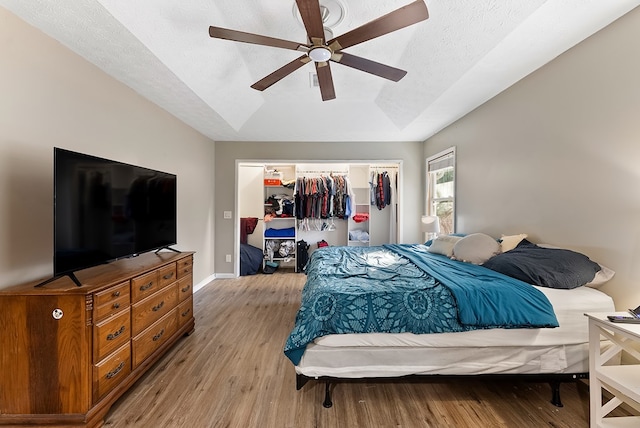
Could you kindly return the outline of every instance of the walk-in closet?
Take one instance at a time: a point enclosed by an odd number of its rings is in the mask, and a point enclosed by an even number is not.
[[[259,272],[269,272],[279,268],[301,271],[298,243],[308,244],[308,254],[325,245],[373,246],[398,242],[401,226],[400,222],[402,161],[298,162],[248,161],[237,163],[237,203],[239,240],[238,244],[240,275],[257,273],[255,266],[247,272],[247,266],[256,264],[255,259],[261,257]]]

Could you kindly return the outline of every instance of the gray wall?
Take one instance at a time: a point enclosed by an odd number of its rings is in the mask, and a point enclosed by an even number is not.
[[[307,161],[396,160],[403,161],[402,217],[403,227],[403,242],[419,242],[423,238],[419,230],[419,221],[423,210],[424,188],[422,177],[422,163],[423,148],[421,143],[311,143],[307,142],[287,143],[241,142],[216,142],[215,183],[216,228],[215,255],[215,274],[233,273],[233,263],[225,263],[225,254],[234,254],[234,224],[238,221],[235,214],[231,220],[223,220],[223,211],[235,211],[235,176],[236,160],[265,160],[303,162]]]
[[[454,145],[457,149],[457,227],[459,232],[483,231],[492,235],[528,233],[534,242],[545,242],[578,250],[617,272],[615,278],[602,289],[614,297],[617,307],[622,310],[640,305],[640,54],[640,7],[636,9],[426,141],[425,157]]]
[[[53,150],[55,146],[178,174],[178,250],[195,250],[194,282],[198,283],[213,275],[213,183],[214,143],[101,71],[52,39],[35,29],[4,9],[0,9],[0,149],[0,288],[52,275],[53,241],[53,197]]]

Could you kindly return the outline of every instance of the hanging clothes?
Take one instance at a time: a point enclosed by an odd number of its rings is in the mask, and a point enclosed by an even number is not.
[[[376,203],[379,210],[385,208],[384,185],[384,183],[383,174],[378,174],[377,179],[377,184]]]
[[[346,196],[345,205],[345,210],[344,219],[348,218],[352,216],[356,213],[355,204],[355,194],[348,177],[344,177],[345,183]]]
[[[375,172],[372,173],[370,184],[370,204],[381,210],[390,205],[392,200],[392,194],[391,179],[387,171],[381,173]]]
[[[349,202],[347,197],[349,193],[348,184],[348,179],[342,175],[331,175],[311,178],[305,177],[299,177],[296,181],[294,188],[295,212],[295,216],[299,221],[307,218],[318,219],[323,219],[335,217],[344,218],[349,209],[346,205]]]
[[[256,227],[258,222],[258,218],[254,217],[249,217],[245,218],[240,218],[240,244],[247,244],[247,239],[248,239],[247,235],[253,233]]]
[[[390,205],[391,201],[391,183],[390,178],[386,170],[383,174],[383,185],[384,205],[386,206]]]

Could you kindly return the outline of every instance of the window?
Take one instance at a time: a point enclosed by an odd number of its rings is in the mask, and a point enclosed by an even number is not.
[[[453,147],[426,159],[427,182],[427,202],[426,206],[427,210],[427,215],[434,215],[438,216],[440,224],[440,234],[447,234],[454,233],[455,229],[455,147]]]

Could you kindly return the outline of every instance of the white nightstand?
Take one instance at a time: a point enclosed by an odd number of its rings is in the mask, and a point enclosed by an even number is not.
[[[640,324],[611,323],[606,317],[612,313],[586,313],[589,320],[589,373],[590,395],[590,427],[640,427],[640,416],[605,417],[623,402],[640,413],[640,353],[636,349],[640,343]],[[619,365],[620,353],[624,350],[637,360],[638,364]],[[613,346],[601,352],[600,342],[603,337],[610,341]],[[603,405],[602,389],[609,391],[614,397]],[[617,313],[621,315],[629,315],[625,313]]]

